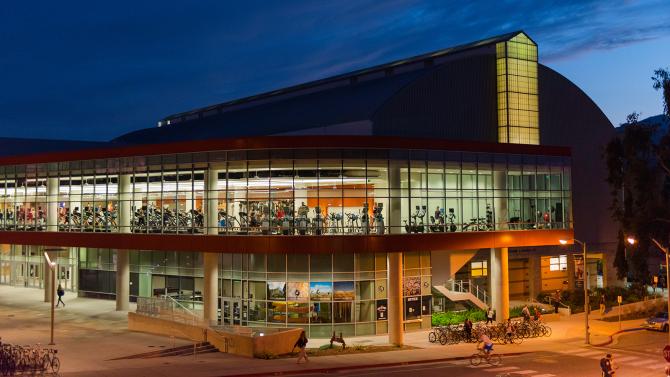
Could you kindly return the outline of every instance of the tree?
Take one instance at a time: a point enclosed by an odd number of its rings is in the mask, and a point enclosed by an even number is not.
[[[613,139],[607,146],[605,154],[608,170],[608,182],[611,188],[612,202],[611,208],[613,216],[624,233],[633,234],[639,239],[639,243],[626,262],[620,258],[616,266],[618,276],[625,276],[629,270],[634,280],[646,283],[649,273],[647,264],[649,237],[666,240],[670,226],[670,222],[659,221],[670,209],[670,191],[665,189],[667,176],[657,161],[657,147],[653,142],[653,129],[638,123],[638,113],[631,113],[623,125],[625,131],[623,137]]]
[[[670,133],[659,139],[653,136],[659,127],[639,124],[639,113],[631,113],[622,125],[624,134],[613,139],[606,147],[604,156],[608,167],[608,175],[607,180],[611,189],[612,204],[611,209],[613,217],[620,225],[619,243],[615,260],[617,275],[621,278],[630,272],[634,280],[644,283],[648,282],[649,276],[647,260],[652,246],[651,237],[668,246],[670,239]],[[659,69],[654,72],[653,87],[663,92],[664,113],[670,117],[670,72],[666,69]],[[640,243],[628,253],[628,261],[621,253],[625,253],[624,234],[634,234]]]
[[[653,88],[657,90],[661,90],[663,98],[664,112],[667,117],[670,117],[670,69],[664,69],[660,68],[654,71],[654,75],[652,78],[653,84]]]
[[[614,265],[617,271],[617,278],[621,280],[628,276],[628,263],[626,259],[626,246],[624,241],[625,237],[623,230],[620,229],[618,235],[618,240],[616,252],[614,261]]]

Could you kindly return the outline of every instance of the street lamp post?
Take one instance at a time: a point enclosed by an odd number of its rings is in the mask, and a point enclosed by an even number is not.
[[[56,271],[55,269],[56,263],[51,261],[47,252],[45,250],[44,255],[46,260],[51,270],[51,291],[50,295],[51,305],[51,320],[50,337],[50,341],[49,345],[55,345],[54,338],[54,333],[55,311],[55,281]]]
[[[571,239],[576,243],[582,246],[583,262],[583,278],[584,300],[585,326],[585,343],[590,344],[589,324],[588,319],[590,309],[589,304],[589,297],[587,285],[587,250],[586,243],[575,239]],[[567,244],[569,240],[558,240],[563,245]]]

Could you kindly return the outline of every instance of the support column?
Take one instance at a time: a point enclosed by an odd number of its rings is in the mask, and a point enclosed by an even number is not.
[[[509,281],[508,258],[508,248],[492,248],[490,254],[490,266],[491,298],[492,306],[496,313],[496,318],[497,322],[506,321],[509,317]]]
[[[116,268],[116,311],[128,311],[129,307],[129,290],[130,282],[129,259],[129,251],[124,249],[117,249]]]
[[[119,176],[119,183],[118,187],[119,197],[119,205],[118,224],[120,233],[131,233],[132,205],[132,193],[131,176],[126,174]]]
[[[540,254],[536,254],[531,251],[529,254],[528,262],[528,271],[529,291],[529,295],[531,299],[535,299],[542,290],[541,260]]]
[[[51,268],[48,262],[45,259],[43,262],[43,268],[44,290],[44,302],[51,302],[51,292],[54,288],[51,283],[52,283],[51,272],[52,274]],[[53,255],[49,255],[50,259]]]
[[[402,252],[390,252],[388,255],[388,288],[387,292],[388,302],[388,325],[389,343],[400,346],[404,344],[403,311],[403,292],[402,288],[403,284],[403,273]]]
[[[219,254],[215,253],[204,253],[204,284],[203,291],[204,313],[204,319],[211,324],[217,324],[218,320],[218,266]]]
[[[213,235],[218,235],[218,193],[217,188],[219,171],[214,169],[207,169],[206,188],[207,202],[205,208],[205,218],[206,234]]]
[[[59,179],[53,177],[47,179],[47,202],[48,200],[47,209],[47,224],[46,230],[50,232],[54,232],[58,231],[58,205],[59,183]]]

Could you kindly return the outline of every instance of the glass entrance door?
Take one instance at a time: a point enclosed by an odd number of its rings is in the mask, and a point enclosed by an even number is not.
[[[41,282],[42,270],[43,264],[41,263],[27,262],[27,269],[28,275],[26,281],[26,287],[30,287],[41,288]]]
[[[74,267],[70,264],[58,264],[58,279],[57,284],[61,284],[62,287],[66,290],[71,290],[71,291],[75,290],[74,283],[73,275]]]
[[[0,284],[10,284],[11,282],[11,262],[7,261],[0,261]]]

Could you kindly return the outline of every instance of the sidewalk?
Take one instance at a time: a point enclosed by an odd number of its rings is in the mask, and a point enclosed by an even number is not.
[[[421,363],[448,359],[469,357],[474,351],[475,344],[464,344],[444,346],[427,342],[427,331],[414,332],[406,334],[406,344],[418,349],[332,356],[313,357],[308,364],[296,365],[295,359],[262,360],[242,358],[220,353],[191,356],[111,361],[110,359],[169,347],[190,344],[181,340],[127,331],[126,313],[115,311],[115,301],[69,297],[65,296],[67,306],[56,310],[56,342],[61,360],[63,376],[163,376],[167,377],[187,375],[204,376],[285,373],[302,371],[362,367],[393,363]],[[49,340],[49,304],[42,302],[43,294],[42,290],[0,286],[0,332],[3,342],[20,344],[39,343],[46,344]],[[584,315],[574,315],[569,319],[551,323],[552,337],[525,340],[522,345],[495,345],[496,352],[503,354],[544,351],[553,351],[584,346]],[[605,342],[619,327],[618,322],[591,321],[592,344]],[[346,338],[348,345],[387,344],[388,336]],[[327,339],[310,339],[309,346],[313,348],[329,343]],[[622,322],[622,328],[638,327],[642,320]]]

